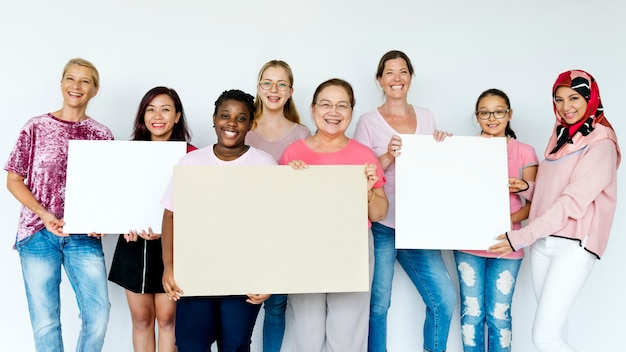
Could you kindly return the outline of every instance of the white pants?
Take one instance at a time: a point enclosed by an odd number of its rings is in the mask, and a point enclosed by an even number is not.
[[[532,332],[533,342],[537,349],[543,352],[563,352],[576,351],[567,343],[566,328],[568,315],[575,300],[588,278],[596,260],[595,256],[580,246],[578,241],[555,237],[546,237],[535,242],[530,249],[530,260],[533,285],[537,302],[537,307]]]

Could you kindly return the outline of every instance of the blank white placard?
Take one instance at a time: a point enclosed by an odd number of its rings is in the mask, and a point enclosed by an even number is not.
[[[505,138],[491,138],[460,136],[447,137],[443,142],[436,142],[431,135],[402,135],[402,154],[396,160],[396,248],[485,250],[496,242],[495,237],[510,229],[510,211],[508,185],[508,162]]]
[[[155,233],[160,233],[163,210],[160,201],[173,172],[173,167],[186,152],[186,142],[123,141],[69,140],[67,182],[65,198],[65,225],[63,231],[69,233],[125,233],[132,229],[137,230],[146,229],[149,225]]]
[[[294,170],[289,166],[176,166],[174,181],[174,275],[177,283],[187,296],[202,296],[256,293],[295,293],[367,291],[369,287],[367,197],[363,165],[355,166],[311,166],[305,170]]]

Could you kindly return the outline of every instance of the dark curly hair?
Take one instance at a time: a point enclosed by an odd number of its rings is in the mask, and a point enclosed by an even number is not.
[[[230,89],[232,90],[227,90],[222,93],[215,102],[215,108],[213,116],[217,116],[218,108],[226,101],[229,100],[233,100],[238,101],[244,104],[249,110],[250,122],[253,122],[254,116],[256,110],[254,102],[254,97],[249,94],[237,89]]]

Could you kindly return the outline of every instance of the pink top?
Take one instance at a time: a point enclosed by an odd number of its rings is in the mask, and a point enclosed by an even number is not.
[[[192,151],[181,158],[177,165],[219,166],[257,165],[276,165],[276,160],[269,154],[253,147],[250,147],[248,151],[236,159],[231,161],[223,161],[216,156],[213,151],[213,145]],[[166,189],[163,197],[161,203],[164,208],[173,212],[174,211],[173,178],[171,178]]]
[[[355,139],[372,149],[377,157],[379,157],[387,152],[387,148],[392,135],[399,133],[389,125],[377,109],[375,109],[362,115],[358,121],[354,135]],[[384,189],[389,202],[389,209],[387,217],[379,223],[395,229],[395,163],[392,163],[384,172],[386,180]],[[433,113],[429,110],[423,107],[413,106],[417,117],[417,128],[415,134],[424,135],[433,134],[436,127]]]
[[[364,165],[368,163],[377,165],[377,175],[379,179],[372,188],[378,188],[383,187],[386,181],[382,169],[378,160],[372,150],[353,139],[349,139],[345,147],[337,152],[327,153],[316,152],[307,145],[304,140],[300,140],[293,143],[285,149],[279,161],[279,165],[287,165],[290,161],[297,160],[301,160],[310,165]],[[368,219],[369,226],[371,224]]]
[[[246,136],[245,143],[270,154],[278,161],[284,150],[287,146],[298,140],[309,137],[311,134],[309,130],[306,126],[299,124],[295,124],[291,130],[284,136],[276,140],[270,141],[261,136],[256,129],[248,132]]]
[[[48,113],[28,120],[21,130],[17,141],[4,168],[25,178],[25,184],[40,204],[59,219],[64,219],[64,202],[66,183],[68,148],[68,140],[113,140],[113,134],[106,126],[89,117],[84,120],[76,122],[61,120]],[[17,234],[17,242],[24,239],[44,228],[43,221],[34,213],[22,205],[20,212]]]
[[[616,143],[610,139],[600,139],[579,150],[556,160],[543,160],[539,165],[528,225],[522,229],[510,231],[507,237],[515,250],[531,245],[538,239],[552,235],[577,240],[587,250],[600,258],[603,254],[606,248],[615,211],[617,192],[617,174],[618,156]],[[602,133],[602,126],[596,124],[596,128],[592,133]]]
[[[520,142],[512,138],[507,142],[508,166],[508,173],[509,177],[522,178],[524,169],[531,166],[536,166],[538,163],[538,158],[534,149],[532,146]],[[510,207],[511,214],[517,211],[523,206],[520,195],[515,193],[509,193]],[[469,250],[464,252],[476,255],[483,257],[496,258],[500,256],[500,254],[486,251]],[[501,258],[512,259],[519,259],[523,257],[523,250],[518,250],[507,255]],[[513,229],[519,229],[522,227],[520,222],[511,224]]]

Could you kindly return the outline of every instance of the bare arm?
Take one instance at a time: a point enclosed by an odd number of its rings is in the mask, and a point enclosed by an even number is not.
[[[67,236],[70,234],[62,233],[64,224],[63,219],[57,219],[55,215],[42,206],[40,202],[36,199],[28,187],[24,183],[25,178],[14,172],[8,170],[7,179],[7,188],[12,195],[22,204],[38,216],[39,216],[47,230],[58,236]]]
[[[517,211],[511,215],[511,222],[514,223],[520,222],[527,219],[529,215],[530,207],[530,201],[526,201],[525,205]],[[536,165],[534,166],[527,167],[523,169],[522,174],[523,180],[530,182],[534,182],[536,177],[538,167]]]
[[[164,267],[163,277],[162,281],[165,292],[169,298],[176,301],[180,298],[183,292],[177,285],[174,279],[173,266],[173,234],[174,236],[173,225],[174,221],[173,216],[174,212],[165,209],[163,214],[161,243],[162,245],[162,256]]]

